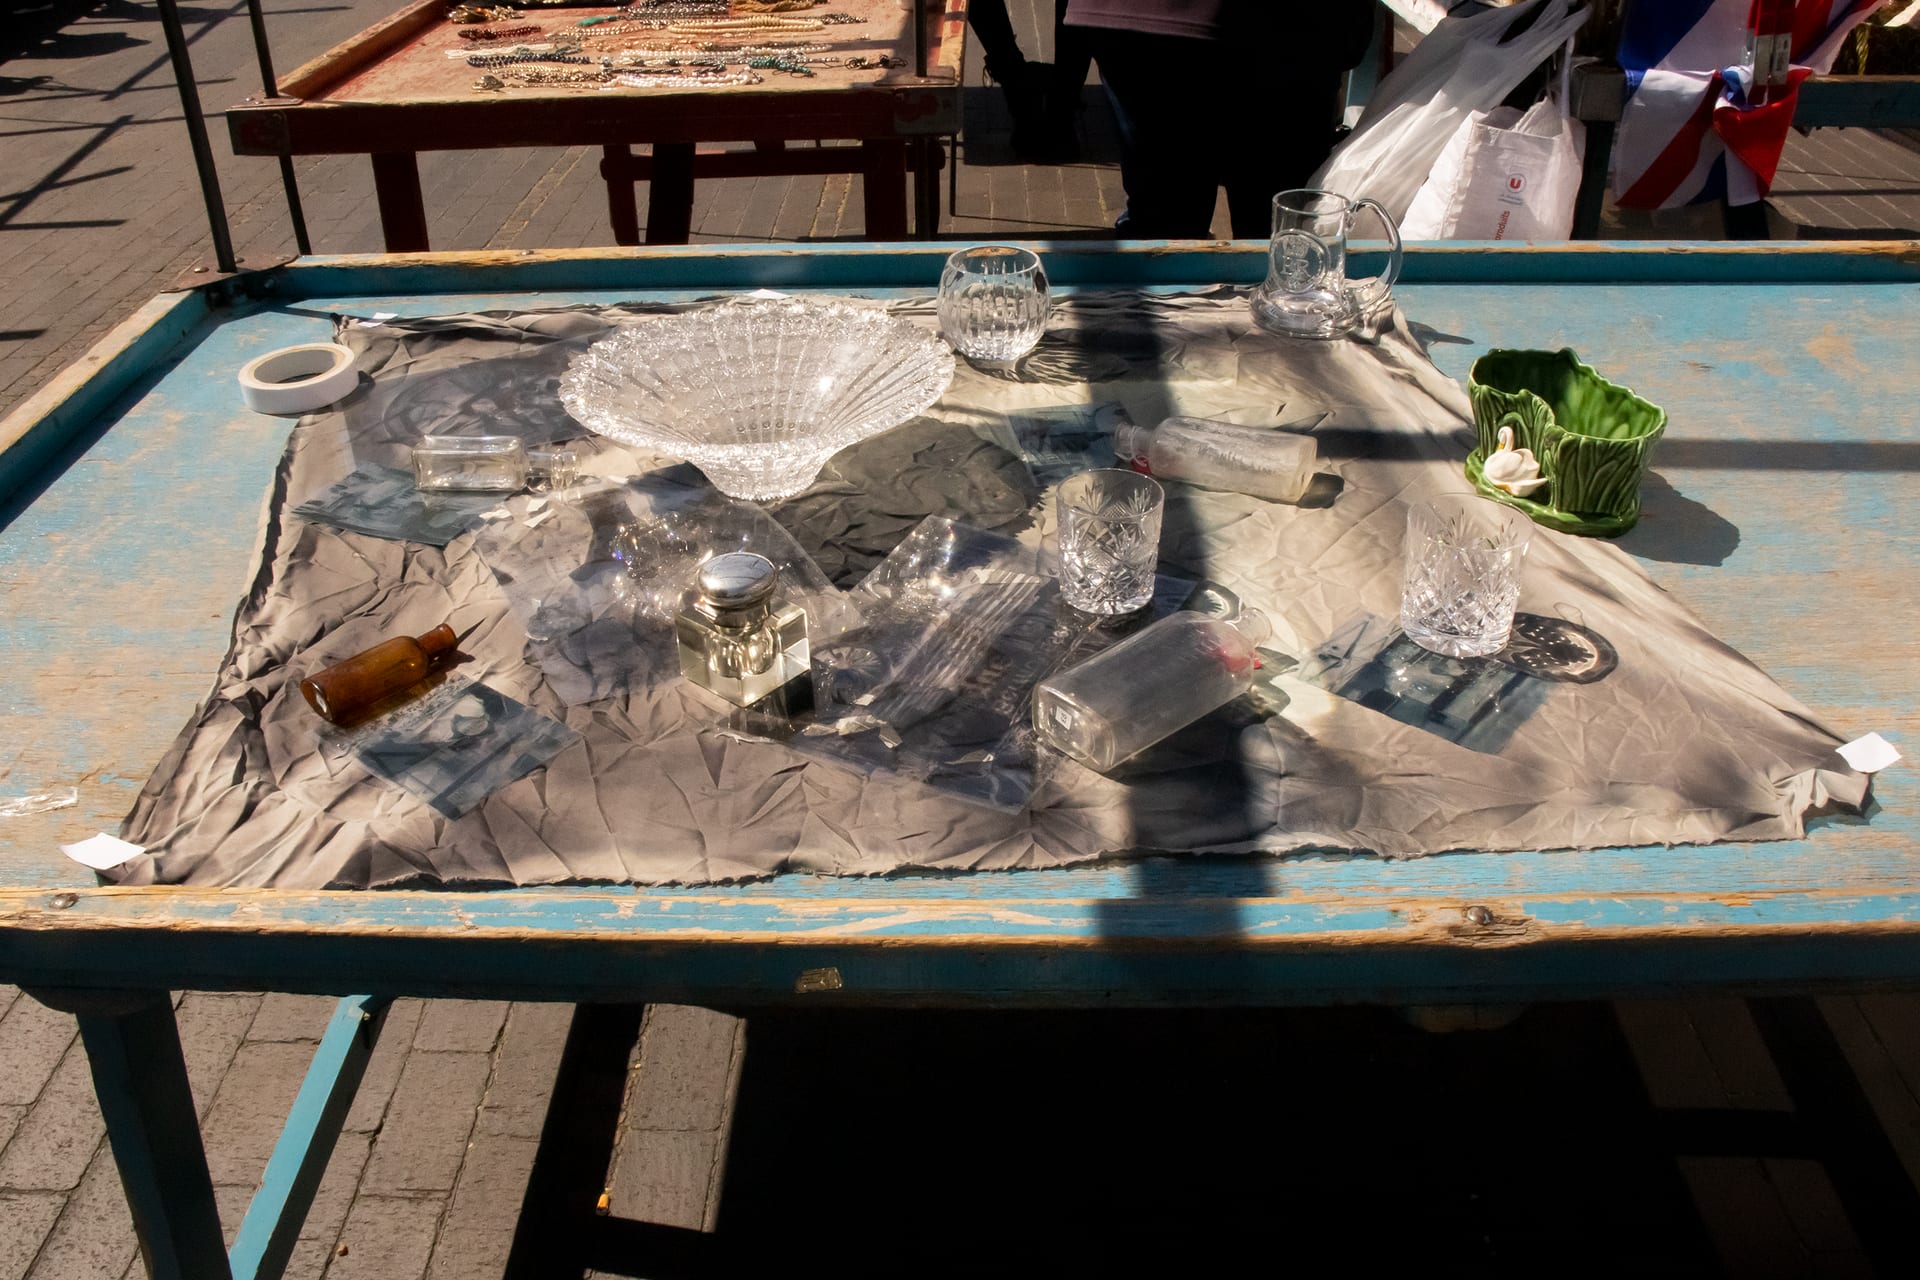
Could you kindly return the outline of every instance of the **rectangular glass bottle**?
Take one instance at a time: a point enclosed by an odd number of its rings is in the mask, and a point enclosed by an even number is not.
[[[430,492],[453,491],[516,492],[527,485],[528,461],[522,440],[512,436],[429,436],[423,437],[413,448],[412,459],[417,489]]]
[[[1248,690],[1258,665],[1255,646],[1271,633],[1266,617],[1248,608],[1231,621],[1190,613],[1177,613],[1160,620],[1080,664],[1045,680],[1036,688],[1032,705],[1036,732],[1045,743],[1099,772],[1106,772]]]

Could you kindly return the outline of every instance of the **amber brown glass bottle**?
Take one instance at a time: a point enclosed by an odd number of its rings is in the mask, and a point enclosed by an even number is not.
[[[417,639],[403,636],[390,639],[301,680],[300,691],[316,712],[333,723],[346,723],[382,699],[411,686],[427,676],[437,661],[454,650],[457,638],[450,625],[443,624]]]

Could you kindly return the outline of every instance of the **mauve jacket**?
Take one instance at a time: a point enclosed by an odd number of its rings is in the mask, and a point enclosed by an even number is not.
[[[1069,24],[1205,39],[1221,38],[1223,13],[1235,6],[1235,0],[1070,0],[1065,21]],[[1256,3],[1271,3],[1275,0],[1255,0]]]
[[[1070,0],[1065,20],[1069,25],[1208,40],[1275,39],[1285,36],[1286,49],[1271,51],[1347,68],[1357,64],[1366,51],[1373,30],[1375,0]]]

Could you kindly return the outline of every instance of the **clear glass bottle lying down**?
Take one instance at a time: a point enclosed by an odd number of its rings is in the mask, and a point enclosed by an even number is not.
[[[681,672],[695,685],[736,705],[791,717],[812,710],[813,698],[810,646],[804,609],[778,595],[779,570],[769,559],[751,552],[734,552],[713,557],[702,565],[675,623]]]
[[[528,461],[523,442],[515,436],[428,436],[422,437],[412,450],[412,461],[417,489],[432,492],[516,492],[528,482]]]
[[[1288,430],[1254,427],[1178,415],[1151,429],[1126,422],[1115,429],[1115,450],[1123,465],[1160,479],[1177,480],[1212,489],[1239,492],[1283,503],[1298,503],[1312,481],[1318,456],[1315,437]]]
[[[1037,685],[1033,701],[1034,726],[1042,741],[1102,774],[1243,693],[1251,686],[1257,668],[1256,647],[1272,633],[1268,620],[1258,610],[1244,609],[1231,621],[1183,611],[1162,619],[1086,661]]]

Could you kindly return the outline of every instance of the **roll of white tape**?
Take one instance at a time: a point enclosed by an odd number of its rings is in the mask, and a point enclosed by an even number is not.
[[[258,412],[280,415],[304,414],[333,403],[354,389],[358,379],[351,350],[332,342],[290,346],[261,356],[247,363],[239,372],[238,379],[245,404]]]

